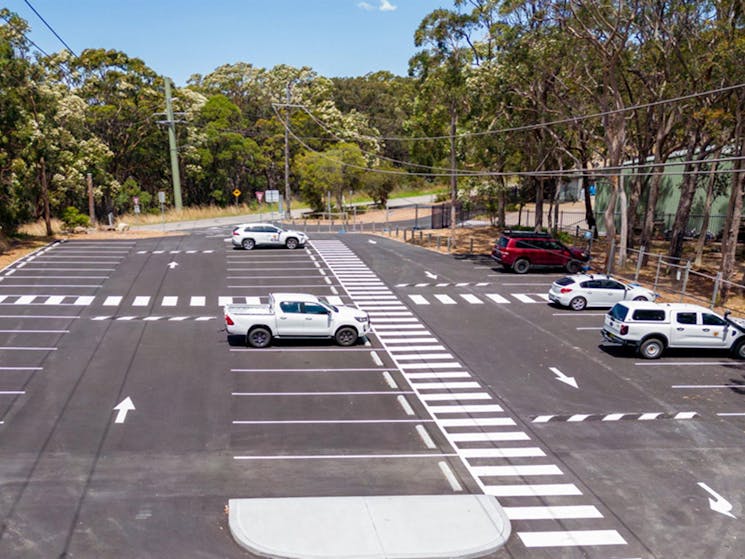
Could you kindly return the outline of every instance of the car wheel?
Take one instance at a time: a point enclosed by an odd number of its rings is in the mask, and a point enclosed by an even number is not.
[[[299,243],[297,239],[292,237],[291,237],[286,240],[286,244],[285,242],[287,248],[292,250],[297,248]]]
[[[733,353],[736,358],[741,359],[745,359],[745,338],[740,340],[734,345],[733,349]]]
[[[345,326],[338,329],[335,335],[335,339],[338,345],[343,346],[350,346],[357,342],[358,336],[357,330],[352,327]]]
[[[587,302],[585,298],[580,296],[577,296],[570,300],[569,305],[570,308],[575,311],[579,311],[583,310],[587,306]]]
[[[664,349],[664,343],[658,338],[649,338],[642,343],[639,348],[639,354],[646,359],[656,359],[660,357]]]
[[[247,334],[247,345],[257,348],[262,348],[266,347],[270,344],[272,337],[271,331],[264,327],[256,327]]]
[[[581,263],[575,260],[571,260],[567,263],[566,268],[569,274],[576,274],[580,272],[582,267]]]
[[[646,301],[650,300],[645,296],[641,295],[636,297],[632,300],[637,301]]]
[[[513,263],[512,268],[516,274],[522,274],[527,273],[530,268],[530,262],[526,259],[522,258],[517,260]]]
[[[242,241],[242,247],[246,250],[252,250],[255,246],[255,242],[253,239],[247,238]]]

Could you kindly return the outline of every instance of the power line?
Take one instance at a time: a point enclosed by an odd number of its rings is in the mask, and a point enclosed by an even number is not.
[[[558,125],[576,123],[586,120],[652,107],[664,104],[673,103],[713,94],[726,92],[745,87],[745,83],[733,85],[656,101],[648,103],[634,105],[617,109],[551,121],[542,123],[475,132],[467,132],[455,135],[456,139],[494,135],[512,132],[528,131]],[[450,139],[450,135],[435,136],[393,137],[359,135],[360,138],[379,141],[391,140],[400,141],[429,141]],[[300,105],[293,105],[297,107],[304,107]],[[283,106],[281,103],[276,105]]]
[[[28,0],[24,0],[25,4],[31,9],[44,24],[54,35],[65,47],[73,56],[78,57],[78,56],[73,50],[55,30],[45,19],[34,7]]]
[[[744,156],[702,160],[671,161],[662,163],[636,163],[632,165],[625,165],[599,168],[595,170],[579,169],[529,171],[470,171],[456,168],[456,176],[466,178],[508,177],[563,178],[576,178],[581,176],[600,177],[618,176],[622,177],[649,176],[655,173],[654,168],[662,168],[718,162],[734,162],[740,160],[745,160]],[[413,172],[370,168],[352,164],[343,161],[329,156],[311,147],[292,131],[288,123],[280,116],[277,106],[273,106],[278,119],[286,128],[291,136],[302,146],[307,150],[320,156],[325,159],[339,164],[346,167],[375,173],[405,176],[449,177],[453,173]],[[720,174],[730,174],[734,171],[730,169],[718,169],[714,171],[689,171],[671,172],[667,175],[680,176],[699,174],[703,175],[711,173]]]
[[[12,28],[21,35],[25,41],[35,47],[39,51],[46,56],[49,56],[49,54],[32,40],[23,32],[19,29],[15,27]],[[7,23],[9,25],[14,25],[13,21],[3,14],[0,14]]]

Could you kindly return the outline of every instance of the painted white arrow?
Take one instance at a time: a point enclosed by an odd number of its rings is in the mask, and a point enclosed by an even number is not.
[[[369,240],[367,241],[371,244],[377,244],[377,242],[373,240]]]
[[[113,409],[118,412],[115,419],[115,423],[122,423],[125,421],[127,413],[132,410],[136,410],[130,397],[127,397]]]
[[[570,377],[561,372],[558,368],[554,367],[548,367],[556,376],[558,381],[564,382],[564,383],[574,387],[574,388],[578,388],[578,384],[574,377]]]
[[[698,485],[715,498],[709,498],[710,508],[715,511],[734,519],[736,518],[731,512],[733,505],[703,482],[698,482]]]
[[[433,279],[437,279],[438,276],[427,271],[425,271],[425,275],[430,278]]]
[[[171,269],[173,269],[180,264],[176,263],[178,262],[173,261],[169,263],[168,266]]]

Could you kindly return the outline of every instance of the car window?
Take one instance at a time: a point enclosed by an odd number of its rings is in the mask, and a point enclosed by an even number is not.
[[[681,324],[696,324],[696,312],[678,312],[676,315],[676,321]]]
[[[589,280],[583,283],[582,282],[581,287],[589,289],[594,289],[602,287],[602,281],[600,280]]]
[[[518,240],[514,243],[516,248],[530,249],[535,248],[539,248],[536,244],[535,242],[526,241],[522,240]]]
[[[280,308],[283,312],[288,313],[300,313],[300,302],[292,302],[284,301],[280,303]]]
[[[500,248],[504,248],[508,246],[509,239],[505,237],[500,237],[497,242],[497,246]]]
[[[634,320],[643,321],[665,321],[665,311],[656,309],[638,309],[634,311],[632,316]]]
[[[601,280],[602,287],[608,289],[625,290],[625,286],[617,281],[613,280],[605,279],[607,280]]]
[[[310,314],[328,314],[328,310],[323,306],[319,304],[315,303],[304,303],[303,305],[304,309],[303,313]]]
[[[614,305],[611,309],[608,314],[613,318],[617,320],[621,321],[625,320],[629,310],[626,306],[619,303],[619,304]]]
[[[710,313],[702,313],[702,323],[705,325],[722,326],[727,324],[725,320],[718,316]]]
[[[278,229],[276,227],[272,226],[267,226],[264,228],[264,232],[273,233],[277,233],[278,231]]]
[[[545,241],[545,248],[549,250],[562,250],[565,248],[561,244],[555,241]]]
[[[557,285],[564,286],[570,285],[576,282],[573,279],[569,277],[565,277],[559,279],[555,282]],[[584,288],[584,284],[580,284],[583,286]]]

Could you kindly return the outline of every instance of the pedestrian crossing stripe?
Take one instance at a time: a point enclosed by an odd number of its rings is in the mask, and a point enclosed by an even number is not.
[[[215,320],[219,317],[213,316],[113,316],[105,315],[103,316],[95,316],[91,317],[91,320],[96,321],[123,321],[127,322],[132,321],[152,321],[175,322],[181,322],[190,321],[203,322]]]
[[[469,286],[478,287],[485,287],[491,285],[491,282],[472,282],[442,283],[428,283],[403,283],[395,284],[395,287],[416,287],[420,288],[425,287],[471,287]]]
[[[215,250],[208,250],[142,250],[136,251],[136,254],[167,254],[171,255],[176,254],[211,254],[215,252]]]

